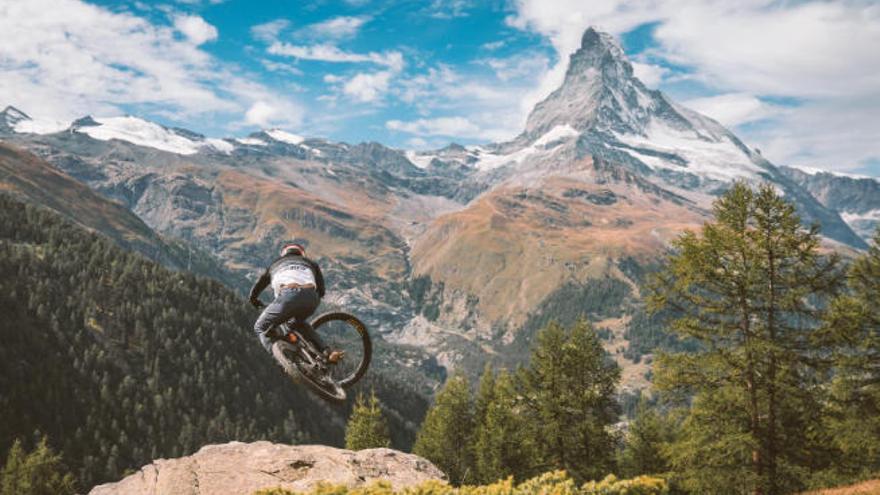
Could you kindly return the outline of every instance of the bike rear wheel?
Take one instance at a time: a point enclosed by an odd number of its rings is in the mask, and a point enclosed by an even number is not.
[[[329,365],[329,374],[334,381],[344,388],[350,387],[362,378],[370,364],[372,352],[371,340],[365,324],[357,318],[349,314],[341,312],[335,312],[319,316],[312,324],[313,327],[327,347],[333,350],[339,350],[345,353],[343,357],[338,363]]]
[[[299,347],[285,340],[276,340],[272,346],[272,354],[287,375],[297,382],[303,382],[322,397],[331,401],[339,403],[346,401],[347,394],[337,382],[325,372],[313,373],[308,368],[313,364],[307,362]]]

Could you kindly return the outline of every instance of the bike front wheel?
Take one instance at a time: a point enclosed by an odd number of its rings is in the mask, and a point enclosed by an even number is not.
[[[329,376],[344,389],[350,387],[362,378],[370,364],[372,349],[371,340],[365,324],[357,318],[349,314],[340,312],[334,312],[320,316],[311,324],[326,346],[333,350],[343,351],[344,355],[338,363],[329,365]]]

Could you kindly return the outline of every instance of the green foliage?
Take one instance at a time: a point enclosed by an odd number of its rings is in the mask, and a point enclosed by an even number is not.
[[[464,376],[457,376],[450,380],[439,394],[418,435],[414,452],[429,459],[448,475],[453,484],[472,482],[486,483],[507,477],[522,480],[548,469],[566,469],[577,480],[598,479],[613,469],[616,438],[610,427],[617,419],[619,409],[615,400],[615,388],[619,380],[620,371],[616,364],[608,359],[597,336],[586,321],[579,321],[569,331],[553,322],[539,332],[529,368],[512,375],[504,370],[497,374],[487,365],[474,400]]]
[[[563,471],[552,471],[525,481],[517,485],[511,478],[484,485],[470,485],[455,487],[441,481],[431,480],[404,489],[394,490],[387,481],[377,481],[361,487],[347,487],[343,485],[320,484],[310,491],[301,495],[664,495],[669,493],[668,484],[662,479],[643,476],[628,480],[620,480],[611,475],[599,482],[589,482],[580,487]],[[253,495],[300,495],[300,493],[278,488],[257,491]]]
[[[475,425],[474,412],[474,405],[467,380],[463,375],[455,375],[447,381],[442,390],[438,393],[433,406],[428,412],[416,439],[413,452],[430,460],[447,475],[453,484],[462,484],[474,478],[473,465],[474,460],[472,439]]]
[[[623,303],[632,290],[625,282],[611,277],[601,279],[591,279],[584,283],[565,283],[544,300],[536,313],[531,314],[519,332],[513,345],[515,354],[520,355],[516,348],[529,352],[534,346],[537,333],[553,322],[564,327],[570,327],[582,319],[595,321],[599,319],[617,317],[622,314]]]
[[[256,342],[250,330],[255,314],[237,295],[215,281],[168,270],[61,219],[56,215],[0,194],[0,342],[0,449],[7,450],[16,437],[38,430],[52,437],[82,486],[119,478],[125,469],[137,468],[157,458],[186,455],[209,443],[267,439],[290,443],[309,441],[342,445],[342,415],[304,390],[291,385]]]
[[[362,394],[359,394],[347,425],[345,439],[346,448],[352,450],[359,450],[373,448],[388,448],[391,444],[388,426],[383,416],[376,394],[372,392],[368,403]]]
[[[502,369],[497,378],[489,366],[481,379],[477,401],[477,429],[474,449],[476,461],[477,482],[488,483],[511,476],[521,480],[534,466],[535,441],[529,430],[523,404],[519,399],[517,388],[512,376]]]
[[[43,437],[33,451],[29,453],[25,451],[20,440],[16,440],[8,451],[5,464],[0,473],[0,495],[63,495],[75,493],[75,483],[73,475],[67,471],[60,455],[56,454],[48,445],[47,439]]]
[[[836,345],[835,349],[834,364],[838,372],[831,386],[831,412],[826,425],[840,453],[840,461],[836,467],[836,473],[827,473],[833,480],[857,478],[873,472],[880,472],[880,303],[880,229],[878,229],[868,252],[853,263],[848,274],[848,291],[834,301],[828,316],[825,330]]]
[[[651,407],[643,396],[638,406],[633,420],[629,423],[624,440],[624,447],[621,453],[619,463],[620,471],[627,476],[633,476],[647,474],[664,474],[669,472],[671,467],[668,458],[667,448],[675,440],[676,423],[669,415],[664,415],[655,407]]]
[[[683,425],[682,434],[671,450],[673,467],[682,475],[685,487],[698,492],[729,493],[759,491],[768,495],[802,489],[807,473],[829,462],[819,417],[824,395],[821,363],[828,350],[817,328],[825,300],[837,292],[841,278],[837,256],[820,256],[818,227],[803,229],[792,205],[783,200],[769,184],[755,191],[739,182],[714,203],[714,221],[705,224],[700,233],[686,232],[677,239],[667,267],[658,276],[650,298],[653,308],[675,311],[672,329],[682,338],[693,339],[701,345],[693,352],[662,355],[655,370],[657,386],[670,393],[695,394],[693,404]]]
[[[661,478],[646,476],[640,476],[630,479],[618,479],[613,475],[609,475],[600,482],[589,482],[583,485],[581,492],[582,495],[664,495],[669,493],[669,488],[667,482]]]
[[[580,481],[601,478],[614,469],[614,449],[616,440],[609,427],[617,421],[619,411],[615,396],[615,390],[620,378],[619,367],[607,358],[599,339],[588,324],[583,320],[576,323],[569,333],[553,321],[539,333],[529,368],[522,373],[522,391],[526,420],[535,435],[534,439],[541,465],[554,469],[564,469]]]

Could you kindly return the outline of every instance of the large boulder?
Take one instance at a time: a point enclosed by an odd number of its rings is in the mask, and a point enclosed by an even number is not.
[[[317,445],[290,446],[261,441],[252,443],[231,442],[227,444],[205,446],[193,455],[176,459],[159,459],[120,481],[97,486],[91,490],[90,495],[217,495],[250,494],[259,489],[277,487],[304,492],[320,482],[358,486],[380,479],[389,481],[396,489],[433,479],[445,479],[445,475],[429,461],[415,455],[384,448],[352,451]]]

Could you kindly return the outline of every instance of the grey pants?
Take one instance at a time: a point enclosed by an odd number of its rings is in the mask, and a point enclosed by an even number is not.
[[[266,334],[276,326],[291,319],[295,319],[296,329],[302,333],[304,337],[314,343],[319,350],[323,351],[325,347],[311,327],[304,324],[307,318],[312,315],[320,304],[320,299],[314,287],[307,289],[283,289],[275,300],[266,307],[254,325],[254,329],[260,341],[267,351],[271,351],[271,342]]]

